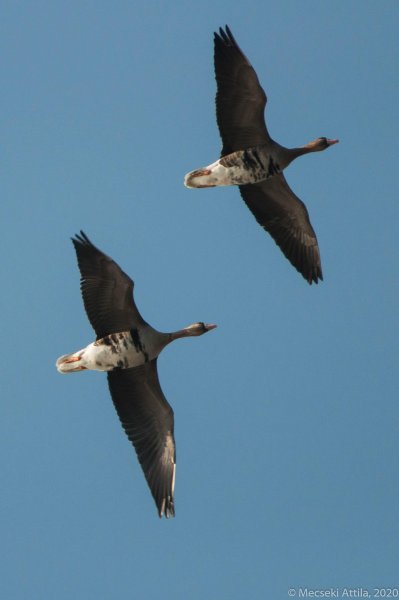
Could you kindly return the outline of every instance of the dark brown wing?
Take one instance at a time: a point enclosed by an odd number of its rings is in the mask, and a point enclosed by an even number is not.
[[[266,95],[260,84],[255,71],[237,44],[228,26],[224,30],[220,28],[219,33],[214,33],[214,62],[217,85],[216,104],[216,111],[217,121],[223,144],[222,156],[238,150],[243,150],[250,147],[268,143],[270,140],[265,123],[264,112],[267,99]]]
[[[94,246],[82,230],[79,235],[72,239],[76,251],[81,277],[81,290],[86,312],[90,322],[96,333],[98,339],[110,334],[129,330],[144,322],[134,302],[133,295],[134,282],[120,268],[113,260]]]
[[[323,279],[321,266],[319,249],[316,235],[310,223],[308,212],[305,205],[292,191],[281,172],[259,183],[240,186],[240,192],[247,205],[260,225],[268,231],[288,259],[310,284]]]
[[[173,410],[168,403],[161,389],[158,377],[156,359],[137,368],[119,369],[108,372],[108,381],[111,394],[115,407],[123,427],[129,439],[134,445],[139,460],[158,509],[159,517],[164,513],[167,518],[174,515],[175,444],[173,432],[174,428]]]

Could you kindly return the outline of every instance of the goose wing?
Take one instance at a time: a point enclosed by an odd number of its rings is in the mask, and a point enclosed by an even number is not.
[[[140,463],[158,509],[159,517],[165,514],[167,518],[174,515],[175,444],[173,435],[174,423],[173,411],[166,399],[160,386],[157,371],[157,361],[155,359],[144,365],[135,368],[115,370],[107,373],[110,392],[117,412],[123,427],[129,439],[133,443]]]
[[[252,66],[237,44],[228,26],[224,30],[220,28],[219,33],[214,33],[214,62],[217,85],[216,102],[216,111],[217,121],[223,143],[222,156],[240,150],[270,142],[270,138],[265,123],[264,114],[267,98],[265,93]]]
[[[82,230],[79,235],[72,239],[76,251],[81,277],[81,290],[85,308],[89,320],[99,339],[111,333],[126,331],[145,323],[136,307],[133,297],[134,282],[120,268],[112,259],[96,248]]]
[[[319,249],[316,235],[310,222],[308,212],[305,205],[292,191],[282,172],[259,183],[239,186],[242,197],[260,225],[269,232],[284,254],[292,264],[310,284],[323,279],[321,265]]]

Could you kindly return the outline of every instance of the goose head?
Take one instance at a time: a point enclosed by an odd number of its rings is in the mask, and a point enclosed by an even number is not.
[[[337,139],[329,139],[325,137],[319,137],[312,141],[307,144],[306,147],[307,148],[309,152],[313,152],[320,151],[324,150],[333,145],[339,142],[339,140]]]
[[[206,324],[203,322],[198,322],[193,324],[191,324],[182,330],[186,332],[186,336],[197,336],[202,335],[207,332],[217,327],[217,325],[213,324]]]
[[[289,149],[285,149],[284,157],[286,160],[280,161],[284,166],[284,168],[294,160],[300,156],[313,152],[317,152],[322,151],[335,144],[340,141],[337,139],[331,139],[324,137],[319,137],[303,146],[295,148]]]
[[[209,331],[217,327],[217,325],[213,324],[206,324],[203,322],[198,322],[190,325],[182,329],[170,334],[169,333],[170,337],[169,342],[179,338],[186,337],[200,336]]]

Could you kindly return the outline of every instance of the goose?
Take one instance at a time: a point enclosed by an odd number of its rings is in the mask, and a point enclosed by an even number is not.
[[[215,328],[215,324],[196,323],[172,333],[160,333],[144,321],[137,308],[133,296],[134,282],[113,260],[93,245],[84,232],[72,239],[81,275],[81,291],[87,316],[96,334],[96,341],[79,351],[62,356],[55,362],[59,372],[65,374],[86,370],[106,371],[110,393],[121,423],[129,439],[134,446],[140,463],[157,507],[159,516],[172,517],[175,513],[174,505],[175,459],[174,420],[173,411],[162,391],[157,372],[157,357],[166,345],[179,338],[202,335]]]
[[[224,31],[221,27],[218,33],[214,32],[214,63],[217,86],[216,101],[216,115],[223,146],[220,159],[205,167],[192,171],[185,176],[184,183],[187,188],[203,188],[227,185],[238,185],[242,197],[259,224],[270,234],[292,264],[311,285],[323,279],[318,242],[305,205],[293,192],[286,181],[283,171],[294,159],[307,153],[323,151],[340,140],[320,137],[301,147],[287,148],[274,141],[269,135],[265,121],[264,114],[267,98],[254,69],[238,45],[228,25]]]

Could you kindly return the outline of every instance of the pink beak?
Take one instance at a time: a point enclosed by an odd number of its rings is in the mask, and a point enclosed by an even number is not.
[[[333,145],[339,142],[339,140],[337,139],[328,139],[326,140],[328,145]]]
[[[204,324],[205,329],[208,331],[209,331],[217,327],[217,325],[215,324]]]

